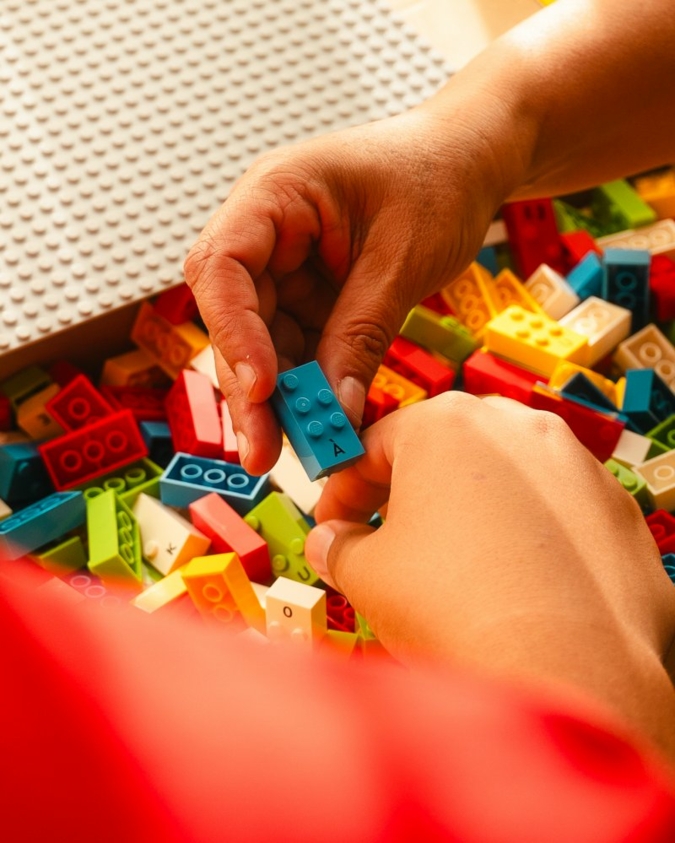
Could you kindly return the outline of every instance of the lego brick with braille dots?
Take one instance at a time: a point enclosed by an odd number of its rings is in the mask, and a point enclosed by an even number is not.
[[[16,413],[16,420],[17,426],[33,439],[37,440],[48,439],[61,435],[65,432],[63,427],[52,417],[47,408],[47,403],[58,394],[61,388],[57,383],[53,383],[21,402]]]
[[[640,331],[632,335],[618,345],[613,357],[613,361],[621,372],[635,368],[652,368],[671,389],[675,389],[675,348],[672,344],[654,324],[649,324]]]
[[[322,589],[279,577],[266,593],[265,609],[267,636],[273,642],[287,641],[296,646],[315,650],[327,630],[326,593]]]
[[[107,417],[114,411],[110,404],[85,375],[78,375],[65,386],[46,403],[46,411],[67,431],[77,430]]]
[[[250,579],[263,584],[269,581],[272,575],[270,561],[270,552],[266,542],[231,506],[216,493],[210,493],[189,504],[189,514],[193,525],[211,540],[211,552],[219,554],[235,552]]]
[[[174,381],[195,355],[209,345],[208,335],[190,321],[179,325],[173,325],[158,315],[150,303],[144,302],[140,308],[131,333],[131,338]]]
[[[675,218],[675,168],[667,171],[637,178],[634,185],[636,191],[643,201],[652,208],[660,219]]]
[[[651,507],[655,509],[663,509],[670,512],[675,510],[675,451],[669,451],[635,466],[633,470],[647,482],[647,493]]]
[[[408,340],[401,336],[397,336],[394,340],[385,354],[383,363],[391,369],[402,375],[425,390],[428,396],[432,397],[452,388],[455,376],[455,371],[441,362],[415,343]]]
[[[310,528],[302,514],[288,496],[283,493],[272,492],[244,517],[245,522],[259,533],[268,544],[273,574],[278,577],[282,576],[312,585],[319,577],[309,565],[304,554],[305,540]]]
[[[353,464],[365,452],[359,439],[316,361],[310,362],[280,374],[271,401],[271,405],[282,427],[312,481]]]
[[[625,490],[635,498],[642,508],[649,507],[649,501],[646,486],[646,481],[629,468],[611,458],[604,463],[606,468],[614,475]]]
[[[165,405],[170,429],[175,450],[206,458],[220,458],[222,454],[222,428],[213,387],[208,377],[196,371],[185,369],[177,377],[166,398]]]
[[[217,615],[219,602],[215,600],[215,590],[219,591],[224,599],[227,594],[234,602],[234,606],[247,625],[265,633],[265,611],[261,605],[238,555],[234,551],[192,559],[182,570],[182,575],[191,596],[201,613],[204,609],[208,616]]]
[[[85,483],[92,479],[111,472],[147,455],[147,450],[131,411],[125,410],[41,444],[38,448],[55,487],[62,490]]]
[[[100,381],[101,386],[133,388],[153,388],[165,386],[171,381],[168,376],[146,352],[139,348],[114,357],[108,358],[104,363]]]
[[[559,319],[579,304],[580,298],[564,277],[546,264],[541,264],[527,279],[524,286],[538,303],[546,314],[555,320]]]
[[[133,513],[111,489],[100,493],[89,490],[85,495],[87,510],[88,568],[106,584],[137,590],[141,589],[141,553],[139,528]]]
[[[560,360],[567,360],[585,365],[588,360],[588,339],[572,330],[561,325],[544,314],[534,314],[517,305],[512,305],[488,323],[485,335],[485,349],[528,368],[548,378]]]
[[[649,272],[651,256],[647,250],[632,250],[607,248],[603,257],[603,265],[604,269],[602,299],[630,310],[632,314],[631,333],[643,328],[649,320]]]
[[[462,369],[463,383],[463,389],[471,394],[478,395],[498,394],[528,404],[531,393],[535,384],[542,379],[539,375],[501,358],[480,348],[464,362]]]
[[[54,487],[52,483],[40,454],[39,447],[35,442],[29,441],[0,445],[0,497],[14,508],[19,508],[44,497],[54,491]]]
[[[85,502],[81,492],[55,492],[0,521],[0,552],[8,559],[16,559],[51,542],[83,524],[85,520]]]
[[[258,476],[249,475],[241,465],[227,463],[223,461],[197,457],[178,451],[160,478],[160,493],[162,501],[166,504],[185,509],[190,503],[211,492],[216,492],[238,512],[244,515],[269,493],[269,474]]]
[[[630,419],[633,429],[637,432],[645,434],[655,426],[662,422],[675,413],[675,395],[653,369],[631,369],[626,372],[625,387],[621,412]]]
[[[160,501],[141,492],[132,507],[133,514],[139,526],[142,552],[144,559],[154,568],[164,575],[189,562],[192,558],[206,554],[211,544],[211,540],[180,514],[166,506]]]
[[[594,217],[603,225],[609,225],[620,230],[635,229],[655,222],[657,218],[656,212],[642,199],[637,191],[624,179],[619,179],[593,188],[591,195],[591,209]]]
[[[48,0],[26,4],[13,2],[3,7],[3,47],[20,72],[3,89],[3,134],[13,140],[3,156],[3,175],[12,185],[12,212],[4,222],[9,246],[0,252],[0,301],[11,286],[12,294],[0,316],[0,353],[32,342],[162,291],[182,281],[182,263],[191,244],[242,173],[264,151],[323,132],[387,117],[429,98],[449,75],[444,60],[381,4],[365,0],[305,0],[300,4],[274,0],[261,4],[222,0],[213,14],[194,2],[172,4],[168,14],[161,0],[129,0],[101,5],[99,0],[60,0],[56,11]],[[158,70],[176,60],[168,54],[175,48],[187,61],[166,80],[158,79]],[[67,49],[54,46],[54,31],[67,32]],[[223,119],[223,99],[235,120]],[[44,69],[45,55],[51,57],[49,74]],[[130,25],[130,20],[143,21],[148,27]]]
[[[426,349],[440,355],[445,360],[458,365],[470,355],[480,344],[467,328],[454,317],[441,315],[421,305],[417,305],[408,315],[400,331],[401,336],[416,343]]]
[[[588,252],[582,260],[571,269],[567,276],[567,282],[582,301],[591,297],[600,297],[602,293],[604,271],[601,259],[595,252]]]
[[[675,221],[671,219],[664,219],[635,230],[629,230],[602,236],[597,239],[597,245],[604,250],[608,248],[627,249],[646,249],[653,255],[665,254],[675,258]]]
[[[505,204],[502,209],[502,216],[506,226],[509,244],[516,264],[517,271],[524,277],[531,275],[541,263],[545,263],[560,273],[565,271],[562,245],[551,199],[538,199],[518,201]]]
[[[559,320],[559,324],[587,338],[588,358],[588,366],[594,366],[616,348],[623,340],[629,336],[632,315],[629,310],[596,297],[592,295]]]
[[[130,409],[138,423],[145,421],[166,421],[167,415],[164,403],[168,393],[168,389],[144,387],[134,387],[112,386],[103,385],[99,390],[115,411]]]

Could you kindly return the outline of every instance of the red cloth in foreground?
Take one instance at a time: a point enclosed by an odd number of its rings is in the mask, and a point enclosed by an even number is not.
[[[293,843],[440,840],[467,843],[671,843],[675,838],[675,800],[670,782],[653,760],[626,740],[604,714],[457,672],[447,676],[412,676],[400,669],[344,666],[318,658],[300,658],[271,647],[257,648],[191,625],[163,622],[131,608],[120,613],[93,602],[60,601],[48,590],[36,590],[30,576],[6,577],[22,565],[4,562],[0,570],[0,709],[2,713],[0,827],[6,841],[288,841]]]

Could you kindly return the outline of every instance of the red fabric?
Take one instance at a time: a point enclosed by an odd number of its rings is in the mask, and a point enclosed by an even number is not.
[[[269,646],[257,647],[189,625],[168,624],[131,608],[121,613],[93,601],[72,602],[7,573],[21,566],[6,562],[0,568],[0,659],[3,763],[0,802],[3,839],[14,841],[212,841],[231,840],[263,841],[461,841],[465,843],[671,843],[675,837],[675,801],[671,784],[650,756],[629,743],[603,713],[453,671],[443,676],[413,676],[402,669],[334,664],[324,659],[299,657]]]

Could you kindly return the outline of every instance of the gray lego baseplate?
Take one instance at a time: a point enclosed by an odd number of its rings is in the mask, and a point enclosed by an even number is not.
[[[184,257],[212,212],[225,199],[232,183],[260,153],[285,143],[397,113],[429,97],[449,75],[443,61],[380,2],[360,0],[3,0],[0,10],[0,376],[3,355],[180,283]]]

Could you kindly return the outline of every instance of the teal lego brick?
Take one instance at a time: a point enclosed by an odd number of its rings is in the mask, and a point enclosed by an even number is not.
[[[315,360],[280,374],[271,401],[274,412],[310,479],[315,480],[352,464],[365,452],[360,440],[343,411],[325,376]]]
[[[82,525],[85,520],[85,501],[81,492],[56,492],[0,521],[0,554],[8,559],[13,559],[39,548],[63,536],[69,531]]]

